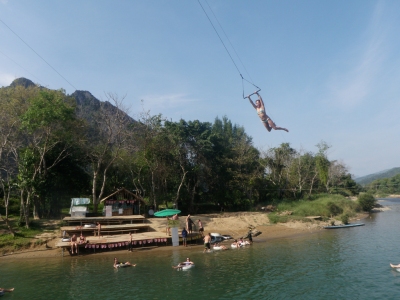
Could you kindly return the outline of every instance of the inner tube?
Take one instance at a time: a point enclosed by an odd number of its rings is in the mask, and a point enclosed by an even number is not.
[[[121,263],[120,264],[116,264],[117,269],[118,268],[122,268],[131,266],[131,264]]]
[[[187,270],[192,268],[196,265],[193,264],[188,265],[182,266],[181,270],[182,269],[183,270]]]

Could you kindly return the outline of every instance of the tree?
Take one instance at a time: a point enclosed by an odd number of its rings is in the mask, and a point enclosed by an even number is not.
[[[18,184],[20,189],[21,199],[21,205],[24,215],[26,227],[29,227],[29,209],[32,201],[34,205],[34,217],[39,218],[37,211],[40,197],[42,192],[40,188],[43,183],[46,179],[48,172],[63,160],[70,155],[71,146],[76,142],[77,124],[73,103],[65,95],[64,91],[59,91],[41,90],[37,96],[28,100],[29,105],[27,109],[21,116],[21,128],[27,146],[20,150],[18,164],[19,171],[18,176]],[[52,159],[48,159],[51,154]]]
[[[367,212],[369,212],[375,207],[376,203],[376,199],[371,194],[367,193],[361,193],[358,198],[358,202],[363,210]]]
[[[92,125],[88,127],[86,134],[86,141],[84,148],[86,149],[87,157],[90,163],[86,169],[91,178],[91,189],[93,205],[93,209],[96,214],[99,204],[104,194],[108,177],[107,173],[113,165],[120,157],[122,152],[127,149],[131,135],[129,129],[133,121],[128,115],[128,110],[123,105],[124,96],[121,100],[116,94],[106,93],[107,101],[100,105],[99,111],[94,114]],[[110,101],[115,105],[111,105]]]

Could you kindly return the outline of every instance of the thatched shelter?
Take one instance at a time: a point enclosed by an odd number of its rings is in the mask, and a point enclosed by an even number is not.
[[[125,215],[136,215],[140,214],[141,209],[142,205],[144,207],[145,203],[143,199],[139,196],[132,192],[124,188],[122,188],[104,198],[99,201],[104,202],[106,215],[108,215],[111,213],[112,216]]]

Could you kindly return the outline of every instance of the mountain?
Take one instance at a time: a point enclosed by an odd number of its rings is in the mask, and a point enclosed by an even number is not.
[[[375,180],[385,178],[389,178],[394,176],[398,174],[400,174],[400,167],[396,167],[391,169],[375,173],[357,178],[355,180],[357,183],[362,185],[366,185],[374,181]]]
[[[75,99],[77,106],[77,116],[85,120],[90,124],[93,124],[100,116],[100,111],[102,110],[110,115],[115,115],[118,108],[111,103],[107,101],[102,102],[93,96],[90,92],[77,90],[69,96]],[[32,88],[36,87],[40,89],[48,89],[34,83],[30,80],[25,78],[17,78],[11,83],[9,87],[5,87],[6,89],[13,88],[20,86],[27,88]],[[135,120],[125,113],[126,112],[120,111],[125,123],[130,124],[136,122]]]

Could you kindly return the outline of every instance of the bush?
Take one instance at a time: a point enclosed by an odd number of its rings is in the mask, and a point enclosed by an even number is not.
[[[330,201],[330,202],[327,203],[327,206],[329,211],[331,215],[335,216],[341,214],[343,211],[343,209],[334,203]]]
[[[362,193],[358,198],[358,202],[362,209],[363,210],[369,212],[373,209],[376,204],[376,200],[371,193]]]
[[[344,214],[341,216],[341,220],[343,224],[348,224],[349,222],[349,216],[348,214]]]

